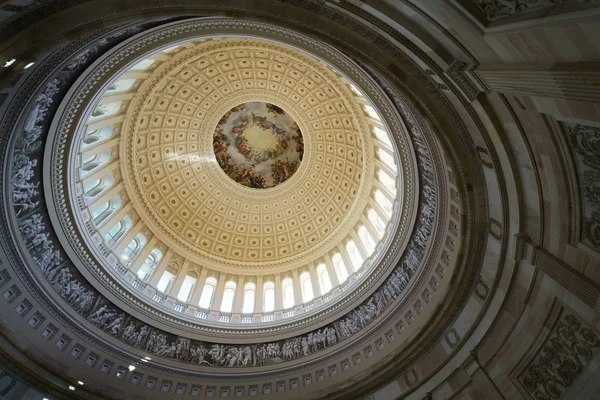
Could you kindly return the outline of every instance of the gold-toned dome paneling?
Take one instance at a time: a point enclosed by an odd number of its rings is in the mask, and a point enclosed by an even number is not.
[[[121,158],[128,161],[124,168],[125,181],[130,183],[131,196],[140,215],[156,234],[177,252],[202,264],[223,267],[276,267],[299,258],[304,262],[318,246],[325,250],[336,245],[356,223],[370,193],[371,180],[365,178],[373,175],[373,153],[369,129],[364,120],[364,114],[350,88],[337,73],[321,62],[292,48],[266,41],[236,38],[211,40],[194,43],[163,64],[144,82],[130,106],[121,144]],[[285,110],[298,124],[304,139],[304,158],[295,174],[281,184],[269,189],[255,189],[242,186],[224,174],[214,155],[213,134],[222,116],[234,106],[251,101],[260,101],[275,104]]]

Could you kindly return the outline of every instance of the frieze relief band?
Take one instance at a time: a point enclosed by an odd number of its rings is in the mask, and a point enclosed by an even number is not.
[[[403,189],[405,193],[401,216],[398,227],[398,232],[405,232],[401,235],[397,235],[391,243],[388,251],[377,266],[364,281],[343,300],[327,309],[320,317],[346,304],[351,298],[355,298],[369,286],[373,289],[373,283],[391,268],[389,264],[403,248],[406,241],[406,231],[415,215],[411,200],[416,194],[412,174],[413,168],[410,162],[411,156],[405,142],[402,125],[395,119],[394,114],[387,101],[378,91],[371,80],[358,73],[356,83],[361,87],[366,88],[370,96],[380,108],[380,110],[389,122],[391,130],[396,137],[405,173]],[[54,176],[53,184],[56,189],[52,191],[55,198],[55,202],[61,209],[57,216],[65,227],[73,247],[77,248],[80,259],[85,258],[86,267],[96,276],[103,277],[105,270],[99,269],[93,257],[88,255],[85,245],[77,234],[73,234],[77,229],[72,226],[73,222],[68,218],[69,212],[61,198],[65,196],[64,187],[65,183],[62,179],[62,172],[65,168],[63,159],[58,156],[52,159],[56,164],[52,172]],[[288,35],[296,40],[303,40],[330,55],[335,61],[354,71],[359,72],[354,64],[342,57],[337,52],[329,53],[331,49],[285,30],[268,25],[264,26],[256,23],[242,23],[238,21],[213,21],[205,20],[200,25],[196,22],[188,23],[195,29],[223,29],[230,25],[238,28],[247,25],[253,29],[262,28],[271,35],[278,34]],[[72,125],[71,120],[81,105],[81,96],[77,95],[73,110],[65,112],[64,123],[64,129],[70,129]],[[169,44],[165,40],[166,32],[174,35],[181,31],[181,27],[176,26],[171,29],[166,28],[153,35],[160,39],[162,47]],[[65,151],[65,136],[61,136],[56,142],[57,155]],[[144,313],[151,318],[156,318],[156,311],[144,305],[139,305]],[[102,282],[105,287],[121,296],[120,289],[112,285]],[[108,73],[107,66],[98,66],[100,75]],[[145,37],[139,40],[142,44],[152,43],[151,39]],[[176,327],[177,322],[169,317],[166,321]],[[125,57],[130,55],[129,51],[120,50],[116,54],[123,53]],[[118,63],[112,58],[111,62]],[[84,89],[90,91],[91,87]],[[188,30],[185,35],[190,35]],[[276,328],[281,331],[281,326]]]
[[[420,219],[414,236],[400,264],[378,291],[348,316],[314,332],[282,341],[237,347],[197,341],[175,336],[146,325],[119,310],[85,282],[70,262],[64,260],[59,247],[47,224],[42,201],[35,189],[40,181],[35,170],[41,151],[43,121],[57,91],[57,81],[53,79],[39,96],[23,130],[21,143],[14,153],[14,164],[15,212],[18,216],[21,231],[36,264],[49,283],[75,310],[97,326],[126,343],[161,356],[193,363],[217,366],[244,366],[278,362],[312,354],[344,340],[366,326],[387,309],[407,286],[409,279],[413,276],[426,248],[435,216],[436,191],[433,185],[432,167],[425,145],[415,146],[420,168],[426,172],[421,178],[425,194],[420,206]],[[417,134],[411,132],[414,141]],[[30,197],[22,197],[30,192]]]

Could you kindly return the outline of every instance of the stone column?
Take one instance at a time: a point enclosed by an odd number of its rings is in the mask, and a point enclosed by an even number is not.
[[[471,355],[464,364],[465,372],[471,377],[474,387],[478,389],[484,395],[486,400],[506,400],[489,376],[486,370],[480,363],[475,351],[471,351]]]
[[[213,300],[210,309],[213,310],[220,311],[223,296],[224,288],[226,281],[227,276],[225,273],[221,272],[219,276],[213,297]]]
[[[85,187],[91,183],[106,176],[111,173],[120,168],[120,163],[118,159],[113,159],[108,164],[104,165],[90,174],[86,176],[82,180],[82,185]]]
[[[245,276],[240,275],[237,282],[236,287],[234,298],[234,302],[232,310],[233,313],[240,314],[242,313],[242,310],[244,298],[244,292]]]
[[[344,263],[344,266],[347,272],[349,277],[353,276],[354,272],[353,264],[345,248],[342,244],[338,244],[338,250],[341,256]]]
[[[101,97],[100,101],[99,101],[98,105],[108,104],[119,101],[124,101],[132,99],[136,93],[132,91],[131,92],[125,91],[127,92],[120,92],[107,94]]]
[[[293,291],[294,295],[294,306],[303,305],[302,289],[299,277],[299,272],[295,268],[292,272]]]
[[[600,289],[578,271],[573,268],[544,249],[534,244],[526,234],[518,234],[516,237],[515,261],[526,259],[534,266],[538,268],[555,281],[596,311],[600,313]]]
[[[159,263],[152,274],[149,284],[155,288],[160,280],[160,279],[167,268],[173,255],[173,251],[169,249],[165,255]]]
[[[319,281],[317,272],[314,263],[309,264],[309,272],[311,279],[311,285],[313,290],[313,294],[314,298],[317,298],[321,296],[321,289],[319,285]]]
[[[155,247],[158,241],[154,235],[150,240],[142,249],[134,259],[130,265],[129,269],[132,273],[137,274],[137,273],[144,263],[146,259]]]
[[[283,294],[281,280],[281,276],[280,274],[276,274],[274,284],[275,282],[275,310],[282,310],[283,308]]]
[[[351,235],[352,239],[356,246],[363,260],[363,262],[368,258],[367,251],[362,243],[362,242],[356,233],[357,232],[352,231]]]
[[[496,92],[535,97],[545,97],[586,102],[600,103],[600,62],[594,61],[594,62],[515,64],[480,65],[476,70],[477,74],[487,86],[489,90]]]
[[[262,313],[263,309],[263,278],[260,274],[257,278],[255,296],[255,301],[253,313],[255,315],[252,322],[261,322],[260,314]]]
[[[128,203],[124,205],[111,216],[98,225],[97,228],[99,232],[102,236],[106,235],[115,225],[117,222],[130,213],[132,208],[132,204],[128,202]]]
[[[205,283],[208,270],[204,267],[201,271],[196,283],[195,287],[193,289],[189,304],[195,307],[198,307],[199,302]]]
[[[88,208],[92,208],[93,205],[97,204],[101,205],[112,199],[116,195],[123,191],[124,186],[122,181],[115,185],[110,188],[102,194],[94,198],[86,204]]]
[[[186,259],[178,272],[168,294],[174,297],[177,297],[184,281],[187,275],[187,272],[189,268],[190,262]],[[187,302],[187,299],[181,301]],[[188,297],[189,299],[189,294]]]
[[[340,283],[334,268],[333,263],[328,253],[325,253],[324,257],[326,266],[331,284],[332,284],[332,288],[338,287]]]
[[[105,127],[116,124],[121,123],[124,119],[124,114],[119,114],[115,116],[115,115],[108,117],[99,119],[89,123],[87,126],[87,131],[99,130]]]
[[[138,221],[130,228],[115,247],[114,252],[117,256],[121,255],[129,245],[134,238],[141,232],[145,225],[140,221]]]

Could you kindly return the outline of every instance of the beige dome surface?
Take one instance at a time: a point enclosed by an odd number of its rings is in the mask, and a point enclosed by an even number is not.
[[[346,81],[330,67],[313,57],[287,46],[255,39],[223,38],[190,43],[170,60],[161,64],[141,86],[130,104],[124,127],[120,159],[128,161],[122,167],[122,172],[136,210],[146,225],[173,250],[194,262],[228,271],[252,270],[277,271],[314,260],[338,244],[358,220],[368,200],[374,168],[374,154],[371,136],[364,112]],[[249,101],[262,101],[281,107],[297,122],[304,139],[304,158],[295,174],[274,188],[258,189],[245,187],[228,178],[217,162],[213,148],[213,135],[220,119],[233,107]]]

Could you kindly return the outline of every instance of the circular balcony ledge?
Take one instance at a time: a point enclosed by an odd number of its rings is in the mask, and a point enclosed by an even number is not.
[[[352,74],[352,79],[377,107],[386,125],[392,127],[395,136],[394,141],[401,154],[403,191],[402,206],[394,212],[400,212],[402,217],[394,221],[393,232],[388,236],[394,250],[385,256],[388,262],[398,258],[407,240],[407,235],[415,217],[413,207],[416,194],[414,174],[414,159],[407,141],[406,132],[400,119],[382,94],[368,77],[355,65],[334,50],[288,30],[263,24],[234,21],[204,21],[186,22],[195,29],[199,29],[209,36],[223,34],[223,29],[235,29],[239,35],[244,24],[253,35],[259,29],[263,29],[269,40],[284,40],[292,41],[294,45],[312,48],[323,59],[329,58],[341,64],[339,70]],[[185,330],[205,333],[236,334],[231,328],[238,322],[237,316],[224,314],[212,313],[205,314],[201,311],[195,315],[198,310],[149,289],[144,296],[133,295],[137,290],[123,289],[132,285],[141,286],[138,281],[125,271],[118,284],[108,283],[106,273],[96,267],[93,261],[96,257],[87,258],[88,266],[81,270],[85,276],[87,272],[102,283],[104,293],[113,293],[120,297],[124,296],[124,303],[138,303],[135,308],[141,311],[141,315],[168,322],[174,327],[181,327]],[[80,77],[78,93],[73,88],[69,108],[62,110],[64,115],[82,115],[80,110],[87,108],[87,114],[91,113],[96,99],[90,98],[95,92],[92,87],[108,87],[112,76],[146,58],[156,51],[156,45],[165,48],[184,41],[175,29],[161,27],[155,32],[137,40],[131,39],[124,49],[116,49],[99,61],[90,69],[87,82]],[[310,304],[286,312],[282,310],[266,315],[262,327],[252,330],[257,333],[263,332],[286,331],[285,325],[280,325],[286,318],[296,326],[297,322],[318,311],[320,317],[330,314],[332,319],[338,313],[342,311],[340,306],[335,313],[332,307],[347,296],[342,296],[334,301],[336,290],[322,302],[329,304],[324,307],[318,305],[318,299]],[[69,170],[64,165],[64,136],[76,129],[70,123],[66,130],[59,129],[53,141],[55,150],[59,150],[59,156],[54,158],[53,178],[49,177],[47,183],[52,189],[47,192],[66,194],[56,186],[64,186],[65,182],[61,180],[63,171]],[[357,302],[373,290],[390,269],[391,264],[374,261],[375,270],[372,274],[372,279],[352,289],[353,297]],[[75,260],[81,260],[81,255],[86,254],[85,245],[77,235],[68,239],[77,249]],[[77,230],[66,218],[67,214],[60,212],[60,221],[69,237]],[[167,304],[166,308],[153,300],[142,305],[135,298],[156,299]],[[75,188],[71,187],[70,192],[72,204],[77,204],[78,199],[74,196]],[[199,38],[198,34],[188,30],[185,35],[189,38]],[[116,65],[116,72],[109,71],[106,65]],[[339,289],[340,294],[346,294],[348,285]],[[61,204],[62,198],[51,199],[57,204]],[[253,314],[252,321],[263,318],[263,314],[256,318]],[[79,221],[80,226],[85,226],[88,221]],[[130,49],[141,46],[134,54]],[[197,315],[209,317],[197,320]],[[191,323],[200,321],[201,325],[195,325]],[[162,312],[169,312],[171,316],[167,316]],[[159,44],[150,43],[159,40]],[[82,92],[88,98],[81,97]],[[272,315],[273,321],[268,321]]]

